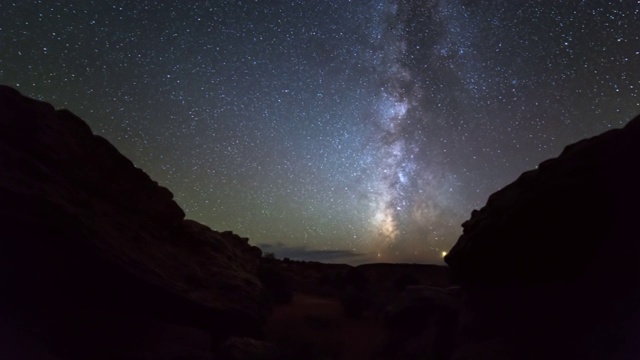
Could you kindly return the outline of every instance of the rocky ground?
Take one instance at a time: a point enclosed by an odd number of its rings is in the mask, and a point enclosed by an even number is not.
[[[281,275],[271,276],[280,280],[278,284],[287,283],[288,286],[267,287],[276,301],[273,314],[268,319],[265,328],[266,339],[278,345],[294,358],[323,359],[390,359],[394,358],[421,359],[427,354],[438,351],[450,354],[451,349],[437,348],[433,343],[448,344],[442,337],[445,332],[452,332],[456,326],[441,326],[441,322],[456,324],[454,317],[461,301],[455,287],[447,287],[450,283],[446,267],[430,265],[406,264],[373,264],[354,266],[264,259],[263,266],[267,266]],[[264,284],[273,283],[267,279]]]

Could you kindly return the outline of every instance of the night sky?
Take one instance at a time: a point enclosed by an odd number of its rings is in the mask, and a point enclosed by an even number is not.
[[[622,125],[640,112],[640,1],[442,1],[201,1],[46,1],[0,1],[0,83],[16,87],[24,94],[70,109],[162,185],[170,189],[189,217],[218,230],[232,230],[279,257],[336,262],[441,262],[442,253],[454,244],[472,210],[483,206],[488,196],[547,158],[558,156],[565,145]]]

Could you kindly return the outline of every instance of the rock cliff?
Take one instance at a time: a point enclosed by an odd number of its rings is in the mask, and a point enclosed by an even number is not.
[[[170,358],[174,354],[210,357],[209,353],[230,336],[250,336],[258,332],[267,313],[261,301],[261,287],[256,277],[261,251],[233,233],[214,231],[199,223],[184,219],[185,214],[173,199],[172,193],[152,180],[105,139],[94,134],[85,122],[67,110],[56,110],[49,104],[24,97],[14,89],[0,86],[0,288],[3,295],[0,306],[4,326],[1,330],[20,340],[14,344],[42,344],[45,353],[70,358],[141,358],[140,353],[152,358]]]
[[[524,173],[517,180],[490,196],[485,207],[472,213],[471,219],[463,224],[464,233],[445,258],[455,282],[460,284],[468,297],[461,316],[461,341],[463,350],[458,353],[458,359],[493,358],[515,359],[538,358],[543,359],[596,358],[623,359],[640,357],[640,348],[635,340],[640,333],[640,237],[636,224],[640,213],[640,116],[625,126],[570,145],[556,158],[543,162],[535,169]]]

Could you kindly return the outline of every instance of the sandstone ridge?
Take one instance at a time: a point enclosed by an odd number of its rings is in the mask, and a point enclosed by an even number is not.
[[[541,163],[536,169],[523,173],[517,180],[490,196],[485,207],[472,213],[471,218],[463,224],[464,232],[446,257],[454,281],[460,284],[467,297],[462,313],[461,342],[480,353],[506,359],[559,359],[600,357],[611,359],[638,358],[640,350],[635,340],[640,332],[640,245],[637,224],[640,200],[640,117],[636,117],[625,126],[567,146],[558,157]],[[473,359],[475,355],[463,356],[458,359]]]
[[[93,357],[92,349],[116,349],[110,342],[126,341],[127,328],[135,327],[137,332],[153,334],[155,329],[176,327],[205,334],[201,348],[212,347],[230,337],[258,333],[267,310],[260,300],[262,288],[255,276],[262,252],[232,232],[218,232],[194,221],[184,219],[185,213],[176,203],[171,192],[154,181],[105,139],[93,133],[84,121],[67,110],[56,110],[49,104],[25,97],[12,88],[0,86],[0,255],[0,284],[3,294],[2,306],[19,333],[63,355]],[[123,351],[136,352],[139,344],[128,344]],[[100,355],[109,357],[108,351]]]

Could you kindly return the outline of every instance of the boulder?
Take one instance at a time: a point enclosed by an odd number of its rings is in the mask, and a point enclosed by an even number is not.
[[[383,351],[384,358],[420,359],[424,358],[435,359],[450,359],[457,342],[457,324],[461,301],[461,296],[457,288],[451,287],[446,289],[427,286],[409,286],[393,304],[386,309],[385,316],[385,325],[388,330],[388,342]]]
[[[12,88],[0,86],[0,293],[0,316],[6,329],[29,342],[39,342],[56,356],[67,358],[137,358],[141,351],[151,358],[161,358],[167,347],[179,348],[186,345],[198,354],[216,347],[231,336],[250,336],[258,333],[268,310],[260,301],[262,289],[256,276],[261,254],[260,250],[248,244],[248,240],[229,232],[218,232],[194,221],[185,220],[183,210],[176,204],[170,191],[160,186],[105,139],[94,134],[85,122],[67,110],[56,110],[49,104],[25,97]]]
[[[640,213],[640,117],[636,117],[622,129],[615,129],[568,146],[558,157],[541,163],[536,169],[524,173],[517,180],[490,196],[485,207],[472,213],[471,219],[463,224],[463,234],[445,258],[454,281],[461,285],[466,299],[461,313],[460,334],[463,344],[458,354],[459,359],[501,358],[508,359],[568,359],[591,357],[613,359],[640,358],[640,347],[636,340],[640,332],[640,237],[635,225]]]

